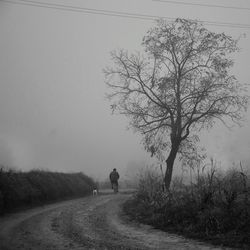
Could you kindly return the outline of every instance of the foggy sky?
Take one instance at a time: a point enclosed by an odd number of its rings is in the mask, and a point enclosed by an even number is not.
[[[129,122],[125,117],[111,114],[110,104],[105,98],[105,93],[108,91],[104,83],[103,68],[111,64],[110,57],[110,51],[120,48],[127,49],[130,53],[141,49],[141,41],[147,30],[155,24],[151,21],[73,12],[7,3],[0,1],[0,164],[11,166],[25,170],[36,168],[70,172],[82,171],[97,178],[107,176],[109,171],[115,167],[120,171],[124,172],[133,165],[153,162],[140,143],[140,136],[126,129]],[[178,17],[202,20],[212,21],[250,24],[250,11],[184,6],[143,0],[61,1],[54,1],[54,3],[117,11],[172,17]],[[246,116],[246,121],[241,128],[236,127],[231,132],[219,124],[213,129],[208,132],[202,132],[202,144],[207,148],[209,156],[214,156],[224,167],[241,160],[247,165],[250,160],[249,152],[250,148],[250,121],[248,112]],[[246,38],[240,40],[241,52],[236,55],[233,71],[236,76],[241,82],[249,83],[250,75],[249,61],[250,55],[250,29],[243,29],[226,27],[204,26],[209,29],[218,32],[223,32],[237,38],[245,32]],[[250,3],[245,0],[238,1],[220,0],[220,4],[245,7],[250,8]],[[218,4],[215,0],[209,3]],[[199,0],[198,3],[207,3]]]

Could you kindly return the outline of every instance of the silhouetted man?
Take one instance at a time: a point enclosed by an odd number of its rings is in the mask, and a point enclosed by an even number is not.
[[[117,171],[116,172],[116,168],[114,168],[112,172],[111,172],[109,176],[111,183],[112,189],[114,189],[114,185],[116,185],[116,187],[118,187],[118,183],[119,175]]]

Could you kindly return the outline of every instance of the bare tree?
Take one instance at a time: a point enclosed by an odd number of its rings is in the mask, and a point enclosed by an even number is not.
[[[207,30],[199,22],[182,19],[177,19],[173,22],[158,21],[156,27],[149,30],[142,43],[145,49],[145,54],[137,53],[129,55],[124,49],[110,53],[115,66],[104,69],[106,83],[111,90],[108,96],[112,102],[111,109],[129,117],[131,127],[142,134],[145,148],[153,154],[166,154],[165,186],[169,191],[174,163],[178,152],[183,156],[187,156],[196,151],[197,133],[200,129],[211,128],[215,121],[219,120],[227,126],[230,122],[237,123],[241,121],[246,110],[248,98],[245,93],[246,86],[238,82],[234,75],[230,75],[230,69],[233,65],[233,60],[227,55],[238,51],[237,41],[223,33],[219,34]]]

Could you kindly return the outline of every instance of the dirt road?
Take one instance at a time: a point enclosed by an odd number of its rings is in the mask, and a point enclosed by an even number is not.
[[[34,209],[0,218],[0,249],[3,250],[62,250],[98,249],[103,250],[108,249],[122,250],[132,249],[172,249],[176,250],[189,249],[221,249],[173,235],[165,233],[147,226],[134,223],[128,221],[121,211],[121,205],[125,200],[129,198],[129,194],[119,194],[116,195],[112,194],[99,195],[94,197],[88,197],[54,204]]]

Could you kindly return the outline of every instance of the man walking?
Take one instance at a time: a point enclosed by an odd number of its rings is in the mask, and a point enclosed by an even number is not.
[[[109,176],[112,188],[112,190],[113,188],[115,192],[118,192],[118,184],[119,174],[116,170],[116,168],[114,168],[112,172],[111,172]]]

